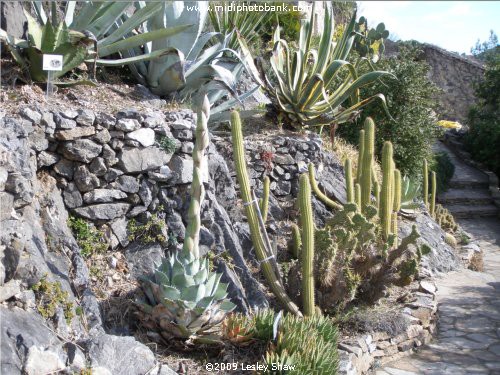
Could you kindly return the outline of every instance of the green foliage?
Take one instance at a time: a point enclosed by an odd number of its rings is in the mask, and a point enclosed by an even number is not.
[[[479,39],[476,42],[475,46],[471,48],[471,54],[477,58],[483,60],[487,60],[492,54],[499,53],[498,49],[499,49],[498,37],[494,31],[490,29],[490,34],[488,40],[481,43]]]
[[[331,3],[326,2],[319,46],[317,51],[311,43],[314,26],[314,4],[310,19],[302,22],[298,46],[296,50],[290,47],[287,41],[282,38],[278,28],[275,33],[273,39],[274,46],[271,58],[271,74],[263,69],[263,65],[259,64],[261,79],[261,84],[271,100],[273,109],[276,113],[279,121],[283,120],[287,125],[299,130],[312,127],[321,127],[327,125],[344,123],[357,116],[362,108],[374,101],[378,100],[382,102],[382,107],[386,108],[384,95],[375,94],[361,101],[358,90],[362,87],[372,84],[387,73],[382,71],[373,71],[358,75],[356,66],[346,61],[354,39],[355,13],[339,41],[332,43],[335,32]],[[310,62],[311,58],[315,61],[311,66]]]
[[[58,308],[62,307],[66,321],[69,325],[75,315],[73,308],[74,303],[69,300],[69,293],[63,290],[60,282],[48,282],[46,274],[40,281],[32,286],[32,289],[35,293],[37,304],[37,309],[42,316],[46,319],[52,318],[55,314]]]
[[[164,244],[167,240],[165,234],[166,228],[166,224],[164,220],[159,217],[158,213],[153,213],[150,218],[147,222],[143,224],[139,223],[133,218],[129,221],[127,225],[127,229],[129,234],[128,238],[130,242],[131,241],[138,240],[145,244],[159,242]],[[162,209],[160,206],[160,210]]]
[[[386,71],[393,74],[397,79],[388,78],[383,80],[378,80],[375,84],[361,89],[361,97],[369,97],[378,93],[384,94],[387,100],[387,104],[394,121],[390,120],[382,108],[375,106],[369,106],[364,109],[362,118],[352,125],[339,128],[337,134],[354,144],[358,144],[358,131],[362,128],[364,118],[371,116],[377,125],[376,150],[376,157],[381,159],[381,152],[384,141],[391,141],[394,147],[394,159],[402,174],[412,177],[420,177],[423,160],[430,157],[432,151],[431,147],[440,131],[436,125],[433,110],[435,103],[434,97],[437,93],[437,88],[427,77],[429,67],[427,63],[419,58],[421,50],[410,46],[400,45],[399,55],[395,57],[383,58],[376,64],[376,69]],[[361,70],[360,74],[365,71]]]
[[[174,153],[176,149],[176,143],[174,138],[171,138],[166,136],[162,136],[159,141],[159,144],[162,149],[166,152],[170,154]]]
[[[471,108],[468,116],[470,129],[466,137],[466,146],[474,159],[484,164],[500,177],[500,143],[500,47],[496,47],[494,51],[488,56],[484,78],[476,87],[476,95],[478,99],[478,103]]]
[[[270,373],[275,374],[337,374],[338,366],[337,340],[338,336],[337,328],[329,318],[318,315],[302,318],[290,315],[287,315],[280,320],[279,325],[276,343],[271,345],[266,355],[265,361],[269,365]],[[290,366],[288,370],[278,369],[271,366],[277,363]]]
[[[68,219],[68,227],[71,229],[80,248],[80,254],[86,258],[91,256],[96,253],[101,253],[106,251],[109,246],[105,239],[103,232],[95,228],[94,224],[85,220],[86,219],[70,216]]]
[[[403,176],[401,184],[401,209],[413,209],[419,206],[418,201],[421,201],[421,189],[422,185],[417,182],[416,180],[411,178],[407,176]]]
[[[449,155],[445,152],[439,152],[435,154],[429,167],[430,171],[436,172],[437,190],[438,194],[443,192],[447,190],[450,181],[453,176],[455,169],[455,167],[451,160]]]
[[[298,39],[300,31],[301,21],[303,13],[297,10],[293,10],[289,3],[277,2],[266,3],[270,6],[275,6],[277,11],[275,12],[270,12],[272,15],[265,27],[263,31],[265,35],[265,40],[272,40],[275,30],[280,26],[280,32],[285,40],[289,41],[293,41]],[[288,11],[284,11],[283,4],[288,5]],[[281,9],[277,8],[281,6]]]
[[[355,27],[355,30],[357,34],[353,44],[353,49],[357,52],[360,57],[369,57],[374,62],[378,61],[385,49],[383,41],[389,37],[389,31],[385,29],[385,23],[380,23],[374,28],[368,29],[368,20],[364,17],[360,17]]]

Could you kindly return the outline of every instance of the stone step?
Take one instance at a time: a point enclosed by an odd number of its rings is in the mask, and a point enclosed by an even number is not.
[[[473,189],[484,189],[489,187],[489,185],[488,181],[468,180],[454,180],[452,179],[449,183],[449,188],[455,188],[462,189],[460,188]]]
[[[450,204],[445,206],[455,218],[462,218],[485,217],[491,217],[498,216],[499,212],[498,208],[494,204],[474,205],[454,204]]]
[[[479,189],[475,190],[469,189],[462,189],[452,188],[443,193],[438,196],[438,201],[443,204],[451,204],[474,205],[484,205],[493,204],[493,200],[491,195],[488,189]]]

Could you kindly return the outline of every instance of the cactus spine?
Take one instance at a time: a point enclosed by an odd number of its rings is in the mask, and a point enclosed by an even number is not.
[[[314,249],[314,226],[311,199],[311,186],[307,174],[302,174],[299,181],[299,197],[300,217],[302,229],[302,250],[301,254],[302,272],[302,287],[303,307],[304,315],[309,316],[313,315],[315,311],[314,292],[314,275],[313,271]]]
[[[350,203],[354,203],[354,183],[352,173],[351,159],[346,159],[344,167],[345,171],[346,189],[347,202]]]
[[[359,148],[358,159],[357,170],[356,183],[360,183],[361,179],[362,169],[364,150],[365,132],[362,128],[359,133]]]
[[[436,202],[436,195],[437,187],[436,174],[433,170],[431,173],[431,193],[430,210],[431,216],[434,216],[435,212]]]
[[[270,190],[270,180],[268,176],[265,176],[263,180],[263,193],[262,197],[259,202],[259,205],[262,216],[264,223],[267,221],[268,209],[269,198]]]
[[[428,199],[429,194],[428,189],[429,185],[428,180],[428,165],[427,160],[424,160],[423,171],[423,194],[424,202],[426,207],[429,208]]]
[[[210,104],[206,94],[202,100],[197,116],[196,139],[194,148],[192,153],[193,163],[193,180],[191,186],[191,199],[188,214],[188,225],[183,246],[183,251],[192,253],[196,258],[200,258],[199,249],[199,235],[201,224],[201,205],[204,199],[205,193],[203,182],[203,166],[207,162],[204,154],[209,142],[208,129],[207,125],[210,114]]]
[[[250,229],[252,242],[256,253],[257,258],[261,263],[261,268],[266,279],[272,291],[280,303],[284,305],[288,311],[296,315],[301,315],[300,311],[294,303],[289,298],[283,286],[278,279],[269,260],[272,255],[272,250],[266,248],[260,228],[255,205],[252,203],[253,199],[250,187],[250,182],[246,165],[241,124],[241,120],[238,112],[234,111],[231,114],[231,126],[233,149],[233,155],[242,198],[245,203],[245,209]]]
[[[371,201],[372,185],[372,172],[374,156],[375,128],[375,124],[371,118],[367,118],[365,121],[364,128],[365,137],[364,142],[362,163],[361,170],[362,170],[360,183],[361,187],[361,210],[364,211],[366,206],[370,205]]]
[[[329,198],[320,190],[316,180],[315,177],[315,171],[314,166],[311,162],[308,167],[309,171],[309,178],[311,187],[315,194],[319,199],[321,201],[328,207],[335,210],[340,210],[344,207],[342,205],[334,201]]]
[[[393,203],[393,187],[394,183],[393,160],[392,161],[393,153],[392,142],[385,141],[382,152],[382,170],[383,178],[380,199],[380,206],[379,204],[380,212],[379,214],[382,230],[383,239],[387,240],[391,232],[392,213]]]

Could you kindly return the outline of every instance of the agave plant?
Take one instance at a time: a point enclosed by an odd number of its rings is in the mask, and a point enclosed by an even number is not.
[[[381,93],[360,101],[359,94],[359,88],[372,83],[381,77],[390,73],[382,71],[374,71],[358,76],[355,66],[346,60],[353,44],[355,36],[356,13],[354,13],[344,32],[337,42],[333,42],[335,29],[333,12],[331,4],[326,1],[324,20],[322,27],[322,33],[318,49],[313,48],[311,43],[314,27],[314,9],[309,20],[302,20],[298,48],[292,52],[287,42],[280,38],[279,28],[275,31],[273,53],[270,61],[273,75],[267,75],[261,62],[259,66],[260,74],[264,83],[264,88],[272,100],[274,109],[282,120],[296,129],[344,123],[357,116],[363,107],[374,101],[379,100],[388,114],[385,98]]]
[[[131,64],[176,53],[176,51],[168,48],[128,59],[106,60],[102,58],[127,49],[137,47],[156,40],[166,38],[181,33],[191,25],[179,25],[175,27],[137,34],[135,30],[145,21],[160,10],[162,3],[149,3],[129,16],[125,17],[125,12],[132,6],[132,2],[97,2],[87,1],[77,14],[75,10],[75,1],[67,1],[64,10],[64,19],[60,23],[57,18],[58,4],[52,1],[51,18],[49,19],[40,1],[32,1],[37,20],[25,11],[28,22],[28,40],[15,39],[0,29],[0,38],[9,45],[12,55],[21,66],[29,69],[32,79],[39,81],[45,80],[46,74],[42,69],[42,54],[50,53],[63,55],[63,70],[55,73],[55,77],[61,76],[88,59],[98,64],[111,66]],[[127,19],[122,23],[122,17]]]
[[[228,1],[219,1],[211,3],[209,10],[210,21],[215,31],[227,35],[232,33],[232,36],[227,47],[237,51],[240,47],[237,34],[232,31],[236,30],[247,43],[251,43],[262,36],[260,32],[273,16],[273,13],[261,11],[235,11],[230,8],[233,3]],[[248,1],[238,2],[238,6],[251,6],[252,4]]]
[[[221,337],[217,334],[218,326],[235,307],[226,297],[227,284],[220,282],[221,274],[210,272],[208,259],[202,260],[196,257],[190,252],[183,252],[179,254],[173,254],[168,258],[163,259],[162,263],[156,271],[153,279],[142,278],[142,286],[147,298],[146,302],[140,304],[142,312],[141,317],[146,327],[158,331],[167,340],[174,338],[185,340],[189,343],[203,343],[207,344],[219,342]]]
[[[411,210],[416,208],[420,205],[417,201],[421,196],[421,185],[407,176],[402,177],[401,190],[401,208],[407,210]]]

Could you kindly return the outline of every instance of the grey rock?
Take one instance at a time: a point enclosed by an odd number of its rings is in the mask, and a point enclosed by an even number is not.
[[[116,154],[115,152],[109,145],[105,144],[104,146],[103,144],[102,156],[105,160],[107,165],[110,166],[111,166],[117,163],[118,161],[117,157],[116,159]]]
[[[178,119],[173,123],[169,124],[172,129],[177,130],[194,130],[195,126],[194,123],[191,122],[183,119]]]
[[[49,143],[47,139],[46,138],[45,132],[42,128],[38,127],[35,127],[33,132],[29,135],[29,139],[31,144],[31,148],[38,152],[45,150],[49,147]]]
[[[39,168],[50,166],[56,163],[60,160],[60,156],[58,154],[51,152],[45,151],[43,151],[39,153],[37,157],[38,167]]]
[[[126,173],[135,173],[152,170],[160,167],[166,164],[170,160],[171,156],[160,149],[155,147],[151,147],[142,149],[132,148],[125,148],[119,153],[118,158],[120,160],[118,164],[120,168]]]
[[[57,131],[55,134],[56,139],[65,141],[69,141],[88,136],[90,136],[95,134],[95,128],[93,127],[87,126],[85,127],[77,127],[70,129]]]
[[[95,189],[84,194],[83,200],[86,204],[99,203],[107,203],[115,201],[113,200],[118,200],[127,198],[127,194],[120,190],[110,189]]]
[[[2,29],[6,31],[10,35],[14,37],[19,39],[23,38],[24,30],[26,22],[26,18],[23,11],[23,7],[21,3],[13,2],[2,2],[1,4],[0,21],[1,26],[2,24]],[[2,45],[2,52],[4,47]]]
[[[140,148],[141,146],[141,145],[138,141],[127,139],[125,140],[124,141],[124,145],[133,148]]]
[[[82,195],[81,194],[74,183],[72,182],[67,185],[63,192],[63,197],[65,205],[69,208],[73,208],[80,207],[83,203]]]
[[[6,192],[0,192],[0,222],[9,218],[10,218],[12,210],[14,207],[14,197],[13,195]]]
[[[55,123],[53,114],[50,112],[43,112],[40,124],[46,127],[46,133],[51,134],[53,134],[56,127],[56,123]]]
[[[193,131],[189,130],[174,130],[176,129],[172,130],[172,133],[174,137],[181,141],[192,141],[193,139]]]
[[[7,181],[8,177],[8,173],[6,169],[0,166],[0,191],[4,190],[5,189],[5,185]]]
[[[107,113],[101,112],[100,112],[96,114],[96,117],[97,123],[107,129],[109,129],[115,125],[116,121],[115,117]]]
[[[144,147],[148,147],[154,145],[155,141],[155,134],[154,130],[147,128],[143,128],[136,130],[126,134],[124,138],[134,140],[138,142]]]
[[[113,150],[118,151],[122,150],[125,144],[123,143],[125,142],[121,140],[116,138],[112,138],[110,142],[110,145]]]
[[[106,182],[111,182],[115,180],[118,177],[124,174],[123,173],[121,170],[113,168],[111,168],[105,173],[104,178]]]
[[[61,115],[56,114],[55,116],[54,114],[54,119],[56,124],[56,128],[59,129],[71,129],[76,128],[77,124],[76,121],[67,118]]]
[[[91,220],[111,220],[125,215],[130,207],[130,205],[126,203],[106,203],[102,204],[97,204],[89,206],[74,209],[74,212],[78,215]]]
[[[88,350],[93,372],[95,368],[103,368],[109,371],[109,374],[134,375],[145,374],[149,373],[151,369],[154,369],[157,364],[154,354],[148,347],[137,341],[132,337],[123,337],[103,334],[91,339]]]
[[[279,180],[276,185],[276,187],[274,190],[274,194],[276,194],[278,196],[282,196],[289,195],[291,191],[291,183],[288,181],[283,181]]]
[[[99,187],[100,183],[98,177],[91,173],[88,168],[84,165],[80,165],[76,170],[74,174],[74,180],[79,191],[82,192],[87,192]]]
[[[124,218],[120,218],[117,220],[113,221],[110,226],[113,232],[122,246],[125,247],[129,244],[127,225],[128,221]]]
[[[78,111],[77,111],[73,109],[69,109],[59,113],[62,117],[73,120],[78,116]]]
[[[14,205],[16,209],[32,202],[34,194],[32,185],[30,181],[26,178],[18,173],[10,173],[5,186],[5,190],[14,194],[15,201]]]
[[[79,139],[69,142],[65,142],[62,146],[61,150],[64,156],[68,159],[87,163],[99,155],[102,149],[102,146],[88,139]]]
[[[273,157],[273,162],[277,164],[286,165],[294,164],[295,163],[295,159],[290,155],[288,154],[284,155],[280,154],[275,154]]]
[[[111,140],[111,136],[109,131],[105,128],[104,128],[96,134],[92,139],[101,144],[105,144],[109,142]]]
[[[123,118],[118,120],[117,121],[115,127],[115,128],[124,132],[131,132],[140,128],[141,127],[140,122],[135,119],[127,118]]]
[[[162,125],[164,123],[164,119],[162,114],[158,113],[154,113],[152,114],[148,114],[144,120],[143,121],[143,125],[149,128],[155,128]]]
[[[137,179],[131,176],[124,175],[119,177],[118,177],[115,183],[116,188],[128,193],[136,193],[138,192],[140,187],[139,183]]]
[[[104,176],[104,175],[107,171],[107,167],[103,158],[99,157],[97,157],[90,163],[89,168],[90,171],[97,176]]]
[[[127,213],[127,217],[133,218],[137,216],[142,213],[146,212],[147,211],[147,207],[143,206],[135,206]]]
[[[154,172],[148,171],[148,175],[149,179],[154,180],[152,181],[165,182],[167,181],[174,175],[168,166],[161,166],[159,172]]]
[[[168,228],[171,233],[175,234],[178,239],[183,241],[185,237],[185,231],[186,229],[181,216],[180,214],[174,211],[172,212],[166,216],[165,220]]]
[[[188,154],[192,154],[194,147],[194,146],[193,142],[183,142],[181,148],[181,152]]]
[[[137,241],[135,241],[128,245],[125,251],[125,256],[129,265],[130,273],[132,277],[136,278],[143,276],[148,276],[153,275],[157,265],[159,265],[164,254],[164,252],[159,243],[147,244],[143,244]]]
[[[0,285],[0,302],[7,300],[12,297],[21,292],[21,281],[19,280],[10,280],[10,281],[4,284],[5,285]]]
[[[116,130],[113,130],[109,131],[109,132],[112,139],[124,139],[125,135],[126,134],[122,131]]]
[[[71,161],[66,159],[61,159],[54,167],[55,172],[60,175],[70,180],[73,179],[74,171],[74,162]]]
[[[150,183],[149,183],[144,179],[141,183],[140,188],[138,193],[144,205],[144,206],[148,207],[151,203],[153,198],[152,187]]]
[[[76,122],[80,125],[88,127],[93,126],[96,118],[95,114],[92,110],[84,109],[80,109],[82,110],[78,110],[78,115],[76,118]]]
[[[173,184],[184,184],[192,182],[193,172],[193,163],[192,159],[186,159],[181,157],[175,154],[170,161],[168,167],[173,171],[174,177],[172,181]]]
[[[24,118],[30,121],[35,125],[39,125],[41,121],[42,117],[42,116],[39,112],[28,107],[22,107],[20,111],[20,115]]]

